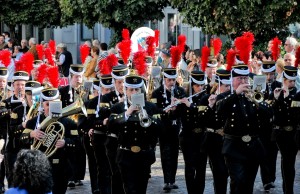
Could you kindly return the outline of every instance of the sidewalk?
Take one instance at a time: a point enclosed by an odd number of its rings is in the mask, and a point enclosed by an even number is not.
[[[156,156],[156,162],[152,166],[151,178],[149,181],[148,187],[147,194],[159,194],[166,193],[162,190],[163,186],[163,176],[161,167],[160,158],[159,147],[157,147]],[[185,183],[184,172],[184,163],[183,158],[180,152],[178,163],[178,170],[177,172],[176,183],[179,187],[179,189],[170,191],[171,194],[187,194]],[[90,184],[89,177],[88,168],[87,168],[85,181],[83,181],[84,185],[71,190],[68,189],[67,194],[74,194],[91,193],[90,188]],[[271,193],[274,194],[283,194],[282,185],[282,180],[280,166],[281,157],[279,153],[277,160],[277,178],[275,183],[276,187]],[[206,176],[205,194],[214,194],[213,183],[213,179],[211,171],[209,165],[207,165]],[[294,193],[300,193],[300,183],[299,185],[300,179],[300,164],[300,153],[298,153],[296,161],[296,172],[294,188],[295,188]],[[255,183],[254,194],[262,194],[264,193],[260,176],[258,172]],[[228,183],[228,189],[229,185]],[[229,193],[229,188],[228,192]]]

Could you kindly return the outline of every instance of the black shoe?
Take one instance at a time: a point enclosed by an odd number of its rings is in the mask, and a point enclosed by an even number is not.
[[[5,188],[4,187],[0,187],[0,193],[3,194],[5,193]]]
[[[96,189],[98,190],[95,190],[91,193],[96,194],[101,194],[100,191],[101,190]]]
[[[69,181],[68,183],[68,187],[71,188],[75,188],[75,182],[73,181]]]
[[[264,190],[266,191],[270,191],[270,189],[275,188],[275,186],[273,182],[269,183],[264,185]]]
[[[165,183],[164,188],[163,186],[163,190],[168,191],[169,191],[173,188],[171,188],[171,184],[169,183]]]
[[[83,184],[81,180],[77,180],[79,181],[75,181],[75,185],[78,186],[82,186]]]
[[[171,184],[170,185],[171,189],[178,189],[179,188],[178,185],[177,185],[173,183]]]

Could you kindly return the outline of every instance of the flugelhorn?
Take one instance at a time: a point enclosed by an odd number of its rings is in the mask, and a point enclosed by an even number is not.
[[[140,110],[139,115],[140,125],[145,128],[149,127],[151,125],[152,121],[149,117],[145,109],[144,110],[142,106],[138,106],[138,107]]]

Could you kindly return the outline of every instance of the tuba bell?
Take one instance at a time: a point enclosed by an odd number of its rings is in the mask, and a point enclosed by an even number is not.
[[[74,103],[62,109],[62,113],[61,116],[55,118],[51,116],[46,117],[40,125],[40,129],[45,131],[45,136],[46,137],[41,140],[34,139],[34,141],[31,147],[31,149],[35,150],[39,150],[45,153],[47,157],[51,156],[55,153],[57,149],[55,145],[56,145],[57,140],[62,139],[64,138],[65,130],[65,128],[63,124],[56,120],[63,117],[67,117],[71,115],[77,114],[82,112],[83,114],[87,115],[86,109],[83,102],[81,98],[78,98]]]

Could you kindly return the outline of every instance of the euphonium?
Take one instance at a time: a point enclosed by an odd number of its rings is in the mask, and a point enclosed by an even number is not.
[[[145,128],[149,127],[151,125],[152,121],[149,117],[145,109],[142,108],[144,107],[139,106],[140,111],[139,114],[140,125]]]
[[[46,117],[40,125],[40,129],[43,130],[45,129],[45,136],[46,137],[41,140],[37,140],[35,139],[31,147],[32,149],[36,150],[38,149],[46,154],[47,157],[49,157],[55,153],[57,149],[55,145],[57,141],[57,140],[62,139],[64,138],[65,130],[63,124],[57,121],[59,118],[66,117],[83,112],[83,114],[87,115],[85,106],[81,98],[78,98],[74,103],[62,109],[62,113],[60,117],[55,118],[51,116]]]

